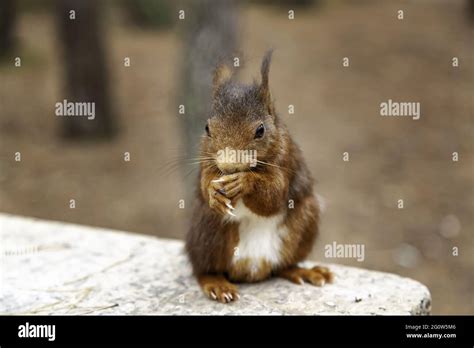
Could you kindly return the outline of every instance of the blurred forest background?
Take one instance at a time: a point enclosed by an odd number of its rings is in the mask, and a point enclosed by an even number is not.
[[[259,77],[259,65],[264,51],[275,48],[269,80],[278,111],[302,149],[317,182],[316,190],[326,199],[320,239],[312,255],[314,259],[392,272],[417,279],[428,286],[432,293],[434,314],[474,314],[473,171],[473,62],[474,7],[472,1],[460,0],[379,1],[375,0],[229,1],[208,0],[194,1],[137,0],[121,1],[65,0],[52,1],[0,0],[0,212],[113,228],[171,238],[184,238],[192,209],[189,200],[198,168],[188,163],[207,118],[211,69],[222,57],[239,57],[239,77],[246,81]],[[379,104],[388,100],[421,102],[421,119],[379,117]],[[63,101],[96,101],[96,119],[56,117],[55,103]],[[333,242],[365,244],[365,261],[324,258],[324,244]],[[342,57],[350,58],[350,67],[343,67]],[[459,57],[459,67],[452,67],[452,57]],[[459,162],[452,162],[452,152],[459,152]],[[404,209],[397,209],[397,199],[404,199]],[[288,19],[288,10],[295,10],[295,20]],[[397,10],[404,10],[404,20],[397,19]],[[186,199],[185,209],[178,208],[180,199]],[[295,114],[288,114],[289,104],[295,105]],[[345,151],[351,156],[348,162],[341,160]],[[76,208],[70,209],[70,199],[76,199]],[[459,256],[453,256],[453,247],[459,247]],[[69,19],[71,9],[75,9],[75,20]],[[185,114],[179,113],[179,105],[185,105]],[[123,160],[126,152],[130,153],[130,161]],[[185,18],[180,20],[180,10],[184,10]]]

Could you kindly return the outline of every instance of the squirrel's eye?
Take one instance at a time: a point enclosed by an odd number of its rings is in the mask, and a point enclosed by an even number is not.
[[[255,139],[260,138],[262,138],[265,132],[265,128],[263,124],[263,123],[259,125],[256,131],[255,135]]]
[[[205,129],[205,130],[207,134],[207,136],[209,136],[210,138],[210,135],[211,137],[209,128],[208,124],[206,124]]]

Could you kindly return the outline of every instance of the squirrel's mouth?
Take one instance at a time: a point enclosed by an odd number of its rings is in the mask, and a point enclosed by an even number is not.
[[[241,172],[248,172],[252,170],[252,169],[256,167],[256,164],[254,165],[247,163],[217,163],[217,168],[225,175],[233,174]]]
[[[226,175],[233,174],[240,172],[243,172],[250,171],[250,166],[248,165],[241,165],[229,167],[227,166],[220,166],[218,165],[219,170],[224,174]]]

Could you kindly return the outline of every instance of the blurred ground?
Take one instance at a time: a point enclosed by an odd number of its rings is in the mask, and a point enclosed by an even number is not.
[[[364,243],[366,248],[365,262],[348,259],[329,259],[334,262],[393,272],[419,280],[431,288],[434,314],[473,314],[474,308],[473,173],[473,26],[467,19],[464,1],[402,2],[361,1],[357,3],[335,1],[315,8],[296,10],[296,20],[288,21],[285,8],[251,5],[243,8],[240,15],[240,40],[245,59],[241,76],[246,79],[257,77],[261,56],[268,47],[275,47],[275,54],[270,77],[277,108],[303,150],[318,183],[317,190],[327,200],[327,210],[323,217],[321,237],[312,256],[324,260],[323,246],[327,243]],[[181,178],[193,168],[186,165],[170,173],[162,168],[180,153],[181,143],[176,97],[181,46],[177,31],[145,31],[124,25],[124,19],[115,10],[107,19],[109,63],[123,134],[111,143],[66,143],[57,138],[57,119],[54,115],[54,103],[61,99],[60,64],[51,14],[41,12],[22,15],[19,29],[23,64],[21,70],[0,64],[0,157],[0,211],[177,238],[184,237],[190,206],[178,210],[178,202],[184,195]],[[406,118],[384,118],[379,116],[379,104],[387,99],[421,102],[421,119],[416,121]],[[460,57],[460,68],[454,69],[451,65],[452,56]],[[396,10],[405,9],[405,20],[396,20]],[[131,56],[132,68],[123,67],[124,56]],[[350,68],[341,67],[344,56],[350,57]],[[459,152],[460,162],[451,162],[452,151]],[[296,113],[290,116],[286,112],[289,104],[294,104]],[[343,163],[341,154],[347,150],[351,161]],[[76,210],[68,208],[71,197],[77,200]],[[404,198],[406,208],[397,210],[397,201]],[[123,162],[123,154],[131,152],[131,162]],[[22,162],[13,161],[17,150],[22,154]],[[453,246],[459,247],[459,256],[452,256]]]

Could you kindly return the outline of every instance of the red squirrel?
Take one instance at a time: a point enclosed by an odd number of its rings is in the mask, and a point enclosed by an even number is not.
[[[306,282],[318,286],[331,282],[334,276],[326,267],[301,268],[297,264],[304,260],[311,250],[318,232],[320,209],[313,192],[313,179],[299,148],[292,139],[286,127],[277,115],[269,88],[269,71],[272,51],[265,53],[261,66],[261,82],[247,85],[234,81],[231,68],[224,64],[217,67],[214,73],[211,115],[206,124],[200,147],[200,165],[199,186],[192,218],[192,225],[186,237],[186,250],[192,265],[194,274],[204,293],[211,299],[224,303],[235,301],[240,297],[236,283],[261,281],[273,276],[284,278],[298,284]],[[245,153],[244,160],[229,160],[229,156],[220,156],[224,150]],[[255,158],[249,158],[251,154],[256,154]]]

